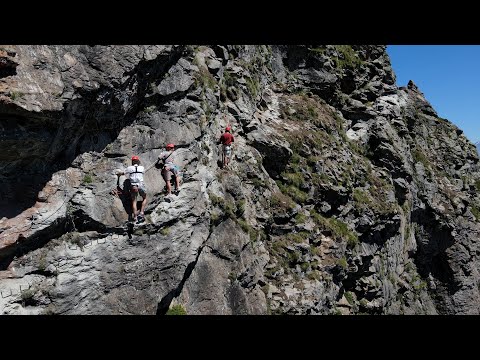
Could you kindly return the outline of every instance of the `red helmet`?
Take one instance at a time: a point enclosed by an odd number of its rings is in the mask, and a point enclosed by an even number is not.
[[[229,127],[228,125],[225,130],[226,131],[230,131],[231,129],[230,125]]]
[[[132,156],[131,160],[134,161],[135,160],[139,160],[139,157],[135,155],[133,156]]]
[[[172,148],[174,148],[175,145],[172,143],[168,144],[166,146],[167,149]]]

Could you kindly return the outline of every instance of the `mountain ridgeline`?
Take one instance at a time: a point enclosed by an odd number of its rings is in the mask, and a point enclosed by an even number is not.
[[[449,120],[440,118],[413,82],[398,89],[385,46],[312,45],[304,46],[0,46],[0,200],[0,314],[16,314],[480,314],[480,165],[476,147]],[[138,155],[146,169],[147,197],[146,222],[126,233],[128,201],[110,192],[118,185],[115,170],[129,165],[131,156]],[[181,192],[170,201],[164,201],[164,182],[155,162],[167,143],[176,144],[175,159],[182,175]],[[230,169],[221,169],[218,139],[227,125],[231,125],[235,139]]]

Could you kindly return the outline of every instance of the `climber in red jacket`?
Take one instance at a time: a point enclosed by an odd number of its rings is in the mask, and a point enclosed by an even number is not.
[[[232,143],[234,142],[234,138],[232,134],[230,132],[232,127],[228,126],[227,126],[225,130],[225,132],[220,138],[218,142],[218,144],[222,144],[222,167],[225,168],[227,167],[230,161],[231,154],[232,148]]]

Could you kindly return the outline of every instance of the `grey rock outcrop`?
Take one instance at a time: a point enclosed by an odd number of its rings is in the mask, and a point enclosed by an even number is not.
[[[0,46],[0,162],[2,185],[0,191],[0,313],[8,314],[167,314],[179,308],[191,314],[480,314],[479,272],[480,198],[479,154],[458,128],[438,115],[414,83],[398,89],[384,46],[231,46],[36,46]],[[115,169],[124,168],[135,153],[147,168],[145,176],[148,198],[146,222],[133,228],[126,226],[130,206],[121,181],[118,185]],[[179,194],[170,198],[163,197],[164,183],[155,162],[166,143],[176,143],[176,162],[180,169],[183,183]],[[226,125],[232,125],[235,139],[231,169],[221,169],[218,139]]]

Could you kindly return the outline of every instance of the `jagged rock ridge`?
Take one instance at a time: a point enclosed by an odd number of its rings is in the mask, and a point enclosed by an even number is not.
[[[440,118],[413,82],[399,89],[384,46],[328,46],[0,46],[0,164],[2,171],[0,238],[0,308],[3,313],[114,314],[163,314],[176,305],[191,314],[477,314],[480,310],[478,245],[480,209],[479,157],[474,145],[448,120]],[[136,228],[131,240],[124,231],[129,201],[109,194],[116,183],[115,169],[127,165],[130,155],[138,154],[147,168],[148,203],[146,224]],[[163,183],[158,168],[151,166],[168,141],[178,145],[177,156],[183,179],[182,191],[172,203],[163,201]],[[220,170],[217,139],[226,125],[231,123],[236,138],[231,171]]]

